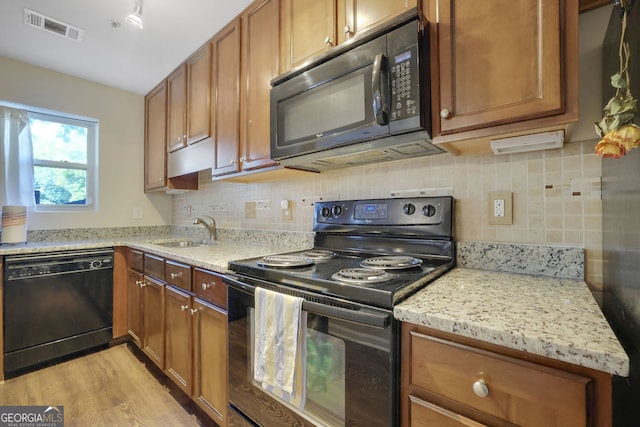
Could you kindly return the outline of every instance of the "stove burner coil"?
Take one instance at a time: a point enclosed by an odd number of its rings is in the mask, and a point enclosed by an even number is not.
[[[335,257],[338,255],[334,252],[329,250],[319,249],[313,249],[303,252],[303,256],[312,259],[316,261],[322,261],[330,259]]]
[[[418,267],[422,265],[422,260],[410,256],[400,255],[393,255],[391,256],[384,256],[374,257],[366,259],[359,264],[363,267],[377,269],[406,269]]]
[[[279,267],[283,268],[302,267],[310,266],[314,264],[314,261],[311,259],[306,257],[293,255],[272,255],[270,256],[266,256],[260,261],[258,263],[259,266],[268,267]]]
[[[346,268],[348,269],[343,269],[333,274],[331,279],[341,282],[357,284],[375,283],[389,280],[392,276],[388,273],[382,270],[371,269],[367,268]]]

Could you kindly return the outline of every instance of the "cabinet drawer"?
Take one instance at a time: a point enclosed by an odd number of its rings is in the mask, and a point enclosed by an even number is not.
[[[220,274],[197,268],[195,267],[193,277],[193,290],[197,296],[205,300],[209,301],[218,306],[227,309],[227,291],[226,284],[224,283]]]
[[[450,427],[487,427],[486,424],[479,423],[456,413],[445,409],[426,401],[410,396],[410,426],[427,426]]]
[[[164,258],[149,254],[145,253],[144,256],[144,271],[145,275],[154,277],[163,281],[164,281],[165,277],[164,270]]]
[[[187,265],[178,263],[174,261],[167,260],[165,263],[165,278],[167,283],[178,287],[190,292],[192,291],[191,280],[191,267]]]
[[[410,380],[411,384],[472,409],[481,411],[519,425],[562,425],[585,426],[587,422],[587,398],[591,380],[585,377],[478,349],[411,332],[411,367]],[[479,390],[486,386],[487,395],[483,398],[474,392],[474,382]]]
[[[127,250],[127,266],[132,269],[143,273],[143,253],[140,251],[132,249]]]

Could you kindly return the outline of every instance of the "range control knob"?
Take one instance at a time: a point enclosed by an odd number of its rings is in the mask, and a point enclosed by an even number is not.
[[[434,216],[436,212],[436,208],[432,205],[430,204],[423,206],[422,212],[424,216],[430,217]]]
[[[329,217],[331,211],[330,210],[328,207],[322,207],[321,212],[321,216],[325,218]]]
[[[343,210],[341,206],[337,205],[334,205],[332,208],[332,212],[335,217],[339,217],[342,213]]]
[[[404,214],[408,215],[412,215],[414,214],[416,209],[415,207],[416,206],[411,203],[407,203],[403,206],[403,210]]]

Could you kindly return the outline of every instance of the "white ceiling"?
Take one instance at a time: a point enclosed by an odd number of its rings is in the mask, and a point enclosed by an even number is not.
[[[252,0],[144,0],[142,14],[145,29],[139,29],[124,19],[133,9],[135,0],[0,0],[0,56],[3,56],[139,94],[145,94],[164,78],[185,59],[248,5]],[[24,7],[85,31],[84,37],[81,43],[29,26],[24,23]],[[112,19],[121,22],[120,28],[114,28],[111,23]]]

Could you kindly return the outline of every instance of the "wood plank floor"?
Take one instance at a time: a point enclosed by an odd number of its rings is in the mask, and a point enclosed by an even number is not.
[[[163,386],[135,355],[130,352],[125,343],[114,347],[4,381],[0,386],[0,405],[41,405],[64,406],[65,426],[199,426],[204,425],[196,416],[186,410],[172,395],[167,387]]]

